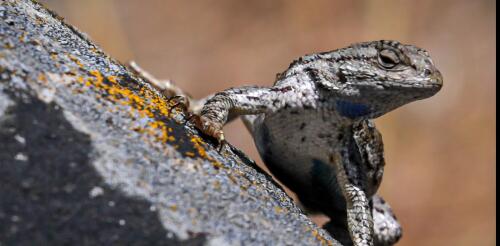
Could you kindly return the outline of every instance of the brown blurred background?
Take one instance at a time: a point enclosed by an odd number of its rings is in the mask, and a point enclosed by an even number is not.
[[[69,22],[87,34],[107,52],[123,62],[134,60],[157,77],[173,79],[178,85],[197,98],[229,87],[247,84],[272,85],[276,73],[283,71],[293,59],[307,53],[336,49],[354,42],[382,39],[393,39],[419,46],[428,50],[444,77],[444,87],[436,96],[401,108],[376,120],[385,140],[387,167],[380,193],[390,202],[403,226],[403,237],[399,245],[496,245],[495,149],[496,117],[496,44],[496,2],[492,0],[470,1],[395,0],[379,1],[343,1],[321,0],[309,1],[287,0],[256,0],[252,1],[220,0],[193,0],[189,1],[157,0],[142,1],[122,0],[42,0],[45,5],[57,12]],[[242,149],[262,164],[250,137],[239,120],[224,127],[230,142]],[[324,217],[314,217],[315,222],[324,223]]]

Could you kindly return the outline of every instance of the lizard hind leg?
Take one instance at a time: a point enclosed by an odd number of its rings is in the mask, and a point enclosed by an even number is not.
[[[168,102],[172,102],[175,104],[170,108],[180,108],[188,117],[192,114],[198,114],[206,101],[208,97],[200,100],[196,100],[191,97],[188,93],[184,92],[181,88],[176,85],[170,80],[162,80],[158,79],[148,72],[142,68],[134,61],[130,61],[127,65],[132,71],[138,75],[154,88],[167,98],[168,98]]]
[[[374,246],[390,246],[396,244],[402,235],[402,231],[401,227],[388,203],[383,200],[379,195],[374,195],[371,199],[371,201],[374,229]],[[346,213],[337,213],[336,216],[323,226],[323,229],[327,230],[331,235],[343,245],[348,246],[354,245],[349,234],[348,226],[346,222]]]
[[[156,78],[151,74],[142,68],[134,61],[130,61],[127,65],[131,70],[145,80],[149,84],[159,91],[163,95],[168,98],[176,96],[183,96],[189,98],[191,97],[177,86],[170,80],[161,80]]]

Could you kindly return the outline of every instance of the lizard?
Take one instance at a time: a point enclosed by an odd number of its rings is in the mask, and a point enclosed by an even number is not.
[[[278,74],[274,85],[269,87],[247,86],[232,88],[216,93],[198,101],[193,99],[169,81],[159,81],[133,63],[132,68],[167,96],[178,98],[180,105],[191,113],[190,121],[202,132],[217,139],[221,147],[226,140],[222,129],[225,123],[240,116],[253,137],[256,146],[266,166],[276,178],[296,193],[301,204],[308,211],[324,213],[331,220],[323,227],[344,245],[394,245],[402,235],[402,229],[390,206],[376,193],[381,183],[385,164],[382,137],[372,120],[405,104],[430,97],[437,93],[443,85],[443,78],[426,50],[389,39],[358,43],[336,50],[305,55],[292,62],[284,72]]]

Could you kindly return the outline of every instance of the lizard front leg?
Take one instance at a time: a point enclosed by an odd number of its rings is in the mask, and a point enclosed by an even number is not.
[[[177,105],[181,106],[188,114],[190,119],[195,123],[196,127],[206,134],[215,138],[220,142],[224,142],[225,140],[222,128],[225,123],[235,118],[239,115],[248,114],[257,114],[266,112],[268,110],[281,106],[284,100],[275,100],[284,97],[287,92],[291,91],[291,87],[280,87],[276,86],[271,88],[251,86],[237,88],[233,88],[211,95],[199,100],[194,99],[169,80],[159,80],[143,69],[136,63],[132,61],[127,64],[133,71],[144,79],[148,83],[166,97],[170,99],[174,98],[178,101]]]
[[[357,147],[361,161],[359,164],[365,174],[366,182],[373,185],[367,187],[365,190],[371,198],[372,213],[374,226],[374,244],[377,246],[393,245],[400,239],[402,230],[400,225],[390,207],[379,195],[375,194],[382,180],[385,163],[382,137],[376,128],[374,122],[370,120],[365,120],[354,125],[353,130],[353,137]]]
[[[336,171],[338,185],[346,201],[346,213],[348,230],[354,245],[358,246],[373,245],[373,222],[369,200],[360,183],[359,177],[355,174],[357,170],[352,170],[352,164],[349,159],[349,156],[346,149],[338,148],[331,157],[331,162],[334,166]]]
[[[271,111],[280,107],[285,101],[286,93],[291,92],[291,88],[270,87],[272,88],[250,86],[233,88],[218,93],[208,99],[201,110],[200,114],[194,120],[196,126],[204,133],[217,139],[221,143],[225,141],[224,135],[222,129],[224,124],[228,121],[240,115],[257,114],[265,113]]]

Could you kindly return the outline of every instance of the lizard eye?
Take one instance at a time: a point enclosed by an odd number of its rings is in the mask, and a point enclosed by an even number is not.
[[[395,51],[389,49],[385,49],[381,51],[380,50],[378,57],[378,61],[381,66],[385,68],[393,68],[400,63],[400,60]]]

